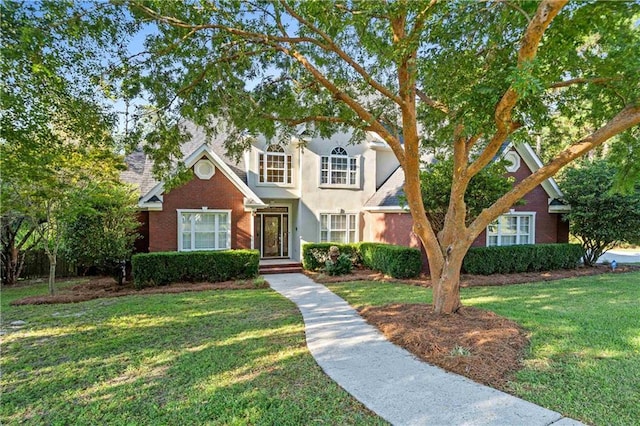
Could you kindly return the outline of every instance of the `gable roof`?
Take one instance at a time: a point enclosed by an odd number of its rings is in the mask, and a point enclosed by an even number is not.
[[[223,143],[228,134],[220,133],[213,138],[209,138],[203,129],[190,122],[183,122],[183,127],[192,137],[180,147],[185,165],[189,169],[204,156],[208,158],[245,196],[245,206],[253,208],[266,205],[260,199],[247,185],[247,173],[243,158],[236,162],[225,154]],[[129,168],[121,174],[121,178],[124,182],[129,183],[137,187],[140,194],[139,207],[144,209],[157,210],[162,210],[162,195],[164,191],[164,182],[156,180],[152,173],[153,162],[141,149],[130,154],[125,160]]]
[[[400,197],[404,196],[403,188],[405,177],[403,169],[399,166],[365,204],[363,210],[368,211],[384,213],[389,212],[408,212],[408,207],[400,204]],[[529,145],[525,143],[517,144],[508,143],[504,145],[504,149],[499,156],[505,155],[510,149],[514,149],[533,173],[534,173],[543,166],[542,162]],[[553,203],[553,201],[562,199],[563,195],[556,181],[552,178],[548,178],[541,183],[541,185],[549,197],[549,213],[555,213],[566,212],[570,207],[562,203]]]

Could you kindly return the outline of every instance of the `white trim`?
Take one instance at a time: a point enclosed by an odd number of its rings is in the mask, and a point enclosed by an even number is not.
[[[202,207],[201,209],[177,209],[177,229],[178,251],[197,251],[220,250],[226,250],[231,249],[231,235],[234,230],[232,227],[232,220],[231,216],[232,210],[222,209],[214,209],[210,210],[206,207]],[[226,213],[228,218],[227,224],[228,228],[227,237],[227,247],[221,248],[214,248],[198,249],[192,248],[186,249],[183,247],[182,232],[182,214],[184,213],[218,214]],[[219,226],[218,216],[214,216],[216,217],[214,228],[215,237],[215,246],[219,245],[217,237]],[[191,242],[193,247],[195,240],[195,229],[191,230],[192,237]]]
[[[215,174],[215,167],[212,162],[207,159],[200,159],[193,165],[195,175],[202,180],[210,180]],[[201,170],[204,168],[209,170]]]
[[[292,226],[291,215],[292,205],[290,204],[278,203],[268,204],[265,208],[286,208],[286,213],[273,213],[256,211],[256,216],[260,216],[260,226],[261,236],[259,244],[260,257],[264,259],[264,220],[263,215],[281,215],[281,226],[284,214],[287,216],[287,227],[286,231],[287,237],[287,256],[284,255],[284,246],[282,243],[282,238],[285,231],[281,228],[281,241],[280,245],[281,255],[275,258],[291,258],[292,242]],[[252,240],[255,236],[255,228],[252,234]]]
[[[510,164],[505,167],[507,172],[514,173],[520,168],[521,164],[521,159],[520,155],[516,152],[509,150],[503,156],[504,160]]]
[[[224,176],[228,178],[244,196],[251,200],[254,200],[257,204],[261,203],[265,205],[262,201],[231,169],[216,153],[215,154],[205,142],[200,147],[187,157],[184,161],[186,168],[191,168],[195,163],[201,159],[204,154],[213,164],[216,168],[222,172]],[[161,201],[164,190],[164,182],[161,182],[156,185],[140,199],[139,206],[142,208],[148,208],[151,204],[148,205],[147,200],[151,199],[155,194]],[[158,205],[155,202],[153,206]],[[163,210],[161,208],[157,210]]]
[[[367,206],[363,207],[363,211],[367,211],[373,213],[410,213],[408,205],[403,206]]]
[[[530,226],[529,238],[530,242],[526,244],[536,244],[535,240],[536,234],[536,211],[518,211],[512,210],[504,214],[495,219],[496,220],[503,216],[512,217],[530,217],[529,228]],[[488,229],[490,225],[485,228],[486,239],[485,242],[485,246],[489,247],[489,239],[490,235]],[[501,234],[498,231],[498,242],[497,246],[501,246],[500,241]]]
[[[336,216],[339,215],[345,215],[347,222],[346,221],[347,227],[345,231],[347,235],[347,240],[349,240],[349,234],[352,230],[349,226],[349,215],[355,215],[355,229],[353,229],[355,232],[354,241],[348,241],[345,243],[355,243],[360,241],[360,234],[359,230],[360,226],[360,216],[359,212],[347,211],[322,211],[318,213],[317,219],[318,227],[318,237],[317,241],[322,243],[322,221],[321,216],[324,215]],[[333,230],[329,230],[328,232],[333,232]],[[329,242],[336,242],[334,241],[326,241]]]

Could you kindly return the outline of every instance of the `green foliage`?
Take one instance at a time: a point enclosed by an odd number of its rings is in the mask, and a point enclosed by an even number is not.
[[[89,199],[84,209],[74,218],[65,230],[63,246],[63,254],[66,259],[76,264],[77,267],[85,269],[95,267],[102,273],[111,275],[121,283],[123,279],[123,263],[130,260],[134,242],[138,236],[135,231],[140,226],[136,216],[137,208],[137,196],[131,189],[122,186],[100,185],[92,188]]]
[[[636,181],[629,185],[630,193],[616,193],[614,186],[618,168],[604,160],[583,161],[573,168],[566,169],[560,178],[560,185],[565,197],[565,201],[571,205],[571,211],[565,215],[565,219],[569,221],[570,232],[580,239],[585,251],[584,262],[587,266],[594,264],[601,255],[613,247],[622,243],[640,243],[640,182]]]
[[[420,250],[403,246],[399,246],[379,243],[361,243],[359,246],[363,264],[367,267],[382,272],[395,278],[413,278],[418,276],[422,269],[422,255]]]
[[[317,271],[324,268],[329,257],[329,250],[332,245],[338,247],[340,253],[349,257],[353,266],[361,264],[361,260],[359,254],[359,244],[348,244],[326,243],[307,243],[302,246],[303,268],[310,271]]]
[[[332,276],[349,274],[351,272],[353,265],[352,261],[349,255],[343,253],[339,255],[335,262],[330,258],[326,260],[324,269],[327,274]]]
[[[536,244],[534,245],[521,245],[494,247],[474,247],[470,248],[464,259],[462,268],[464,272],[471,274],[489,275],[499,273],[504,274],[509,273],[532,272],[560,269],[570,269],[578,266],[585,250],[578,244]]]
[[[255,250],[227,250],[223,251],[171,252],[144,253],[137,254],[132,257],[132,272],[135,288],[141,288],[151,286],[165,285],[170,283],[183,281],[192,282],[218,282],[230,280],[253,278],[258,275],[259,263],[259,252]]]
[[[427,169],[420,172],[422,199],[428,217],[435,231],[440,231],[443,227],[450,200],[453,177],[453,159],[449,158],[429,165]],[[466,224],[471,223],[483,210],[491,205],[512,188],[514,179],[506,176],[505,167],[503,161],[498,161],[485,168],[472,179],[465,194],[465,203],[467,208],[466,217]]]

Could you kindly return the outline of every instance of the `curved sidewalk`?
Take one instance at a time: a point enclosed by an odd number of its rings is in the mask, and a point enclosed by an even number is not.
[[[420,361],[407,351],[387,341],[377,329],[367,323],[342,299],[323,286],[314,282],[303,274],[269,275],[267,279],[273,289],[294,302],[299,308],[304,318],[307,344],[310,351],[322,369],[337,383],[371,410],[394,425],[541,425],[568,426],[581,424],[560,414]]]

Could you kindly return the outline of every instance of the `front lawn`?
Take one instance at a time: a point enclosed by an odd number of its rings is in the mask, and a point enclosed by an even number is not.
[[[590,424],[601,425],[640,425],[640,273],[609,274],[541,283],[494,287],[479,287],[462,289],[463,304],[490,310],[519,323],[530,332],[531,346],[524,362],[524,367],[509,386],[511,392],[527,400]],[[331,289],[355,307],[383,305],[389,303],[423,303],[432,301],[430,289],[406,285],[374,282],[331,284]]]
[[[29,287],[2,289],[2,315],[3,325],[1,371],[2,399],[0,413],[0,424],[125,424],[130,425],[195,424],[383,424],[380,420],[324,375],[306,348],[302,318],[292,303],[269,289],[200,292],[192,293],[132,296],[61,305],[9,306],[10,301],[27,296],[46,293],[46,284]],[[10,322],[24,320],[26,325],[10,327]],[[72,284],[58,283],[58,289]]]

